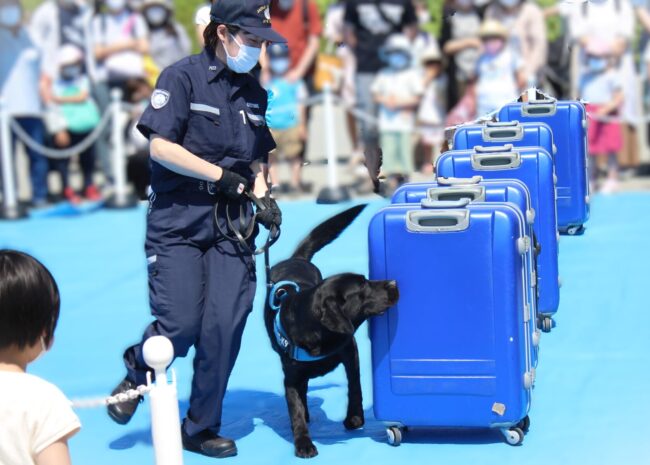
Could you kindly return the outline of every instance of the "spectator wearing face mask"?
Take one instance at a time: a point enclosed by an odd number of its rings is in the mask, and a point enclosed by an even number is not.
[[[143,56],[149,52],[148,29],[145,21],[139,13],[133,12],[129,9],[126,0],[104,0],[102,3],[105,9],[93,18],[92,29],[93,34],[95,59],[98,63],[98,80],[106,82],[109,87],[119,87],[124,89],[128,79],[140,77],[144,74],[144,65]]]
[[[149,29],[150,54],[159,70],[163,69],[178,61],[189,54],[191,50],[191,43],[186,31],[179,23],[174,20],[174,14],[173,5],[170,0],[145,0],[143,6],[142,13]]]
[[[388,38],[382,52],[382,56],[387,64],[379,73],[370,88],[374,100],[379,106],[379,116],[380,146],[383,151],[383,174],[387,176],[388,188],[393,190],[406,181],[414,169],[415,126],[417,109],[424,90],[422,76],[418,69],[411,66],[410,41],[405,35],[397,34]]]
[[[43,122],[40,116],[43,110],[41,97],[38,90],[43,88],[40,50],[32,40],[27,30],[23,25],[23,9],[19,0],[0,0],[0,42],[2,49],[0,56],[0,94],[4,99],[4,103],[8,113],[25,132],[38,143],[43,144],[45,134]],[[32,203],[34,207],[43,207],[47,205],[47,182],[48,160],[42,155],[26,146],[26,150],[30,164],[30,176],[32,192]],[[15,135],[12,139],[12,153],[15,153],[15,144],[16,140]]]
[[[477,64],[477,78],[476,89],[477,111],[478,116],[483,116],[497,110],[506,103],[517,98],[521,89],[525,88],[526,82],[525,69],[523,63],[518,54],[513,48],[508,40],[508,31],[502,23],[492,19],[483,22],[479,31],[483,50]]]
[[[421,57],[424,74],[424,93],[418,109],[418,131],[423,152],[423,161],[421,169],[424,174],[432,174],[436,159],[440,153],[444,139],[445,103],[446,77],[443,73],[443,59],[437,46],[426,51]]]
[[[34,40],[43,53],[45,70],[50,79],[56,79],[58,71],[57,60],[59,51],[64,45],[71,44],[84,51],[87,49],[91,10],[84,0],[47,0],[35,10],[30,22],[30,32]],[[87,64],[88,68],[92,67]]]
[[[280,185],[278,162],[281,158],[289,161],[291,172],[291,179],[288,194],[299,194],[307,191],[302,182],[302,163],[301,155],[304,149],[307,134],[306,127],[306,110],[303,101],[308,95],[305,83],[301,80],[296,81],[288,78],[290,71],[290,52],[285,44],[272,44],[267,51],[271,76],[266,85],[269,97],[266,120],[277,146],[275,151],[269,153],[269,171],[273,188],[277,189]]]
[[[590,178],[593,190],[599,190],[604,193],[611,193],[616,190],[618,182],[618,171],[617,155],[623,146],[621,125],[616,119],[622,107],[624,98],[623,91],[623,83],[615,65],[615,54],[610,44],[599,39],[592,38],[585,45],[584,64],[579,86],[581,98],[587,102],[587,109],[589,121],[588,132],[588,147],[591,158],[590,165]],[[606,173],[606,179],[602,186],[596,185],[600,172]]]
[[[455,107],[466,92],[468,85],[475,77],[477,60],[480,54],[481,44],[478,34],[481,23],[481,19],[473,0],[452,0],[444,7],[440,44],[444,54],[450,58],[447,69],[448,82],[447,97],[448,109]]]
[[[314,0],[271,0],[270,4],[273,27],[288,40],[288,44],[290,55],[290,68],[286,78],[292,81],[304,80],[310,90],[314,88],[312,83],[315,61],[318,51],[320,37],[323,31],[319,10]]]
[[[99,109],[90,94],[90,81],[84,70],[84,55],[76,46],[68,44],[61,48],[58,59],[59,68],[58,77],[53,84],[52,101],[59,109],[65,123],[65,128],[55,135],[55,143],[58,148],[65,149],[76,145],[85,140],[99,123],[100,119]],[[79,163],[82,169],[83,179],[82,195],[89,201],[99,201],[101,196],[93,181],[95,165],[95,149],[91,146],[79,154]],[[71,203],[76,205],[82,200],[69,183],[69,158],[51,160],[52,167],[60,174],[63,190],[63,197]]]
[[[544,14],[540,7],[532,1],[526,0],[497,0],[486,9],[485,18],[497,20],[503,24],[510,33],[510,40],[513,46],[519,53],[523,62],[526,80],[529,85],[536,85],[540,84],[543,68],[547,61],[548,47]]]
[[[635,38],[634,8],[629,0],[609,0],[605,2],[591,2],[575,5],[572,10],[573,35],[584,48],[593,40],[603,41],[609,46],[613,63],[618,71],[623,84],[624,101],[619,116],[622,121],[623,147],[619,154],[619,160],[626,176],[632,174],[634,165],[638,163],[638,137],[636,131],[637,120],[640,116],[641,105],[637,89],[638,85],[633,45]]]
[[[346,44],[354,51],[357,63],[357,70],[355,87],[357,92],[356,101],[358,110],[375,117],[378,110],[370,88],[378,72],[384,66],[379,53],[390,35],[404,33],[408,38],[410,43],[417,33],[417,17],[412,0],[350,0],[346,3],[345,20],[345,36]],[[376,128],[363,120],[359,119],[360,132],[363,149],[372,149],[378,147],[378,134]]]

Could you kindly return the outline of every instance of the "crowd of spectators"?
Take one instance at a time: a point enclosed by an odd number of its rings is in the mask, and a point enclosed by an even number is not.
[[[271,176],[278,195],[304,193],[310,189],[302,177],[311,112],[305,100],[323,90],[323,82],[329,82],[347,111],[346,123],[353,150],[350,163],[355,172],[362,164],[364,150],[381,145],[384,155],[384,173],[395,186],[416,172],[432,173],[435,159],[444,146],[444,127],[475,119],[516,98],[524,89],[536,86],[559,98],[582,98],[589,102],[589,112],[598,133],[590,141],[593,179],[604,178],[602,190],[613,191],[620,176],[633,175],[639,166],[639,122],[643,115],[643,92],[639,77],[649,75],[650,49],[645,50],[650,28],[650,5],[644,0],[613,0],[559,3],[543,10],[534,0],[447,0],[440,11],[434,11],[426,0],[333,0],[323,9],[313,0],[270,0],[273,26],[288,39],[288,47],[270,43],[255,72],[269,93],[268,123],[279,145],[271,160],[273,166],[286,159],[291,167],[289,180],[284,183],[272,165]],[[26,12],[20,0],[0,0],[0,87],[6,107],[17,124],[37,142],[56,149],[75,147],[97,128],[110,105],[112,89],[119,89],[130,108],[131,127],[148,101],[161,70],[192,52],[192,39],[201,47],[203,30],[210,21],[210,3],[200,6],[195,15],[195,30],[189,32],[175,20],[175,6],[171,0],[46,0],[33,12]],[[71,186],[68,160],[49,159],[39,152],[26,147],[30,165],[31,203],[39,208],[58,196],[73,203],[101,198],[103,186],[97,186],[97,179],[111,186],[110,134],[106,130],[92,147],[78,154],[82,184]],[[126,131],[129,151],[128,172],[139,196],[145,197],[148,174],[148,144],[133,131]],[[562,33],[549,41],[547,23],[552,16],[558,18]],[[48,172],[59,172],[61,192],[49,192]],[[438,34],[430,33],[433,17],[442,25]]]

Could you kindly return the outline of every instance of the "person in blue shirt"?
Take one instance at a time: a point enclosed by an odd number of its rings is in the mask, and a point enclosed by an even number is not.
[[[270,156],[269,165],[272,186],[276,188],[281,184],[277,165],[280,158],[288,160],[291,166],[291,178],[289,193],[301,193],[305,190],[302,181],[302,155],[307,134],[306,123],[306,108],[303,102],[308,97],[308,91],[304,80],[292,80],[287,77],[290,65],[289,50],[285,44],[276,43],[270,46],[266,52],[269,59],[270,79],[266,86],[269,96],[266,120],[278,147]]]
[[[42,88],[43,62],[41,53],[24,24],[24,10],[20,0],[0,0],[0,42],[1,46],[0,59],[0,98],[3,99],[6,113],[36,142],[42,144],[45,138],[45,128],[42,118],[43,106],[41,90]],[[32,206],[36,208],[48,207],[47,186],[48,160],[40,153],[25,146],[29,162],[29,170],[32,194]],[[14,154],[17,136],[12,132],[11,150]]]
[[[246,319],[251,311],[256,289],[255,261],[252,255],[254,234],[246,241],[232,239],[233,229],[256,221],[267,228],[281,225],[281,213],[275,201],[267,196],[266,167],[269,152],[276,147],[265,121],[267,93],[249,73],[257,63],[264,43],[285,41],[272,29],[267,0],[220,0],[212,6],[211,21],[204,33],[205,47],[202,53],[185,58],[162,72],[147,108],[138,125],[140,132],[149,139],[152,170],[150,204],[145,245],[148,267],[151,312],[156,319],[145,331],[141,342],[127,349],[123,357],[128,374],[112,393],[120,393],[144,383],[148,368],[143,360],[142,345],[150,336],[163,335],[173,342],[175,357],[185,357],[192,345],[196,350],[189,411],[181,427],[184,448],[210,457],[228,457],[238,453],[234,441],[220,436],[222,404],[228,380],[238,354]],[[125,425],[131,418],[140,402],[136,400],[107,407],[110,418]],[[246,194],[249,190],[263,200],[265,208],[253,215],[253,206]]]

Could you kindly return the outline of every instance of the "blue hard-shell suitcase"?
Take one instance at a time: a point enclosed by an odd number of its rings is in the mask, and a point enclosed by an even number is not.
[[[431,209],[405,204],[386,207],[374,216],[369,227],[370,279],[396,279],[400,288],[400,301],[384,315],[371,319],[370,326],[372,347],[374,411],[376,419],[403,426],[500,428],[511,445],[523,441],[523,432],[517,427],[527,423],[533,380],[528,339],[530,319],[527,313],[525,255],[529,244],[521,212],[512,204],[470,203],[465,199],[462,208]],[[389,428],[389,440],[399,441],[400,429]]]
[[[501,147],[476,147],[476,150],[449,151],[441,155],[437,163],[437,174],[442,177],[464,177],[481,176],[487,179],[515,178],[525,183],[529,190],[533,207],[536,213],[534,230],[541,248],[541,254],[537,257],[538,313],[545,315],[541,325],[543,330],[550,331],[552,326],[551,316],[557,312],[559,305],[558,242],[553,165],[551,157],[546,151],[538,147],[524,148],[514,148],[511,144]]]
[[[489,122],[484,125],[468,125],[459,127],[454,134],[453,145],[453,150],[468,150],[478,146],[488,147],[493,146],[502,146],[508,144],[518,147],[540,147],[544,149],[554,158],[556,150],[552,129],[546,123],[521,123],[515,121],[507,122]]]
[[[434,201],[456,201],[467,198],[472,202],[509,202],[515,204],[524,217],[526,235],[531,238],[533,245],[535,236],[533,227],[535,212],[531,204],[530,194],[525,184],[515,179],[493,180],[483,180],[479,175],[472,178],[437,178],[435,182],[411,183],[400,186],[393,195],[391,202],[395,204],[405,203],[412,204],[420,204],[423,200]],[[536,264],[535,247],[531,247],[527,255],[527,277],[529,289],[527,300],[531,310],[531,318],[536,322],[538,318],[536,291],[537,283],[532,281],[536,276]],[[530,324],[530,332],[532,365],[536,368],[538,360],[538,350],[541,334],[536,324]]]
[[[500,121],[541,122],[548,124],[552,131],[554,140],[557,150],[554,160],[557,178],[557,204],[558,224],[560,231],[572,235],[582,233],[590,214],[589,201],[589,187],[587,171],[587,136],[586,131],[587,125],[586,112],[582,103],[575,101],[538,100],[527,103],[514,103],[508,104],[502,108],[498,116]]]

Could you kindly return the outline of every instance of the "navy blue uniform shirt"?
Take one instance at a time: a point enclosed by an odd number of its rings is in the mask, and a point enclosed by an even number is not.
[[[137,127],[146,138],[155,134],[180,145],[193,154],[209,162],[238,173],[249,179],[253,176],[249,165],[256,160],[267,163],[268,153],[277,147],[265,122],[265,115],[267,107],[267,93],[252,75],[234,73],[213,54],[205,50],[201,54],[190,56],[165,69],[159,78],[150,104],[142,116]],[[168,192],[196,180],[173,172],[153,160],[151,186],[154,192]]]

